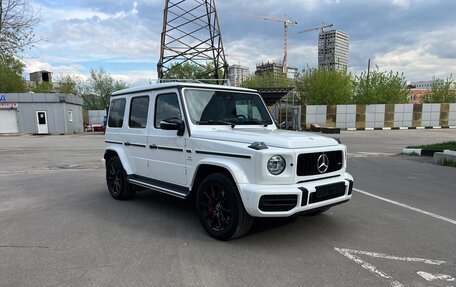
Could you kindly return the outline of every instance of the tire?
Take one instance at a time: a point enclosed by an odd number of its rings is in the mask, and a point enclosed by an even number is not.
[[[127,175],[124,169],[120,160],[117,156],[115,156],[108,159],[106,167],[106,178],[108,189],[111,195],[114,199],[121,200],[125,200],[133,198],[135,194],[135,190],[132,185],[128,182]]]
[[[331,208],[329,207],[324,207],[307,213],[305,213],[301,215],[310,216],[316,216],[321,214],[325,212]]]
[[[253,217],[248,214],[244,207],[237,188],[233,181],[223,174],[211,174],[203,180],[198,189],[196,197],[196,207],[198,216],[201,223],[206,232],[212,237],[221,240],[228,240],[240,237],[249,231],[253,223]]]

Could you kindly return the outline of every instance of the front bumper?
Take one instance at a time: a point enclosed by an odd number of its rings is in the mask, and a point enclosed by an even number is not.
[[[347,201],[352,197],[353,178],[348,172],[336,177],[287,185],[269,185],[247,184],[239,184],[239,190],[246,210],[251,216],[258,217],[287,217],[294,214],[333,205]],[[294,207],[290,205],[290,201],[287,200],[288,210],[280,211],[265,211],[264,207],[260,208],[260,201],[263,196],[287,196],[291,198],[296,198]],[[340,194],[331,195],[332,191],[325,191],[325,196],[320,195],[317,201],[311,199],[317,195],[317,187],[320,191],[323,186],[331,186],[338,183],[346,188],[342,189]]]

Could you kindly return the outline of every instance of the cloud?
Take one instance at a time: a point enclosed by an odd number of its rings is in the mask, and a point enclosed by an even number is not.
[[[80,65],[61,65],[55,66],[48,62],[45,62],[34,59],[23,59],[22,61],[26,64],[26,68],[24,72],[24,78],[28,80],[29,78],[29,73],[44,70],[53,72],[53,81],[57,83],[62,76],[68,75],[76,77],[82,80],[87,80],[89,76],[84,67]],[[152,71],[144,70],[140,70],[128,70],[115,73],[108,73],[116,80],[120,80],[126,83],[134,86],[139,85],[145,85],[155,81],[157,78],[157,73]]]
[[[155,83],[158,76],[156,72],[147,71],[141,70],[138,70],[134,71],[127,71],[120,74],[116,74],[116,73],[110,75],[116,80],[120,80],[126,83],[131,85],[136,86],[146,85],[150,83]]]
[[[409,8],[411,3],[410,2],[412,1],[408,0],[392,0],[392,4],[402,8]]]
[[[79,72],[82,68],[82,66],[74,64],[72,65],[63,65],[55,66],[50,63],[41,61],[34,59],[22,59],[22,60],[26,66],[24,73],[28,73],[26,74],[42,70],[50,71],[54,73],[55,74],[69,74],[74,75],[79,74]]]
[[[377,53],[374,58],[374,63],[378,65],[383,69],[403,72],[408,79],[415,81],[435,78],[445,78],[456,71],[456,54],[453,49],[456,49],[456,27],[451,27],[446,30],[437,32],[431,32],[420,35],[415,43],[408,45],[399,46],[385,53]],[[448,39],[444,45],[442,45],[442,39]]]
[[[281,61],[283,57],[283,24],[250,18],[246,14],[253,14],[298,20],[299,26],[289,28],[288,64],[300,68],[317,66],[317,55],[318,31],[296,35],[297,31],[312,27],[324,21],[350,34],[349,70],[356,74],[365,70],[369,58],[382,68],[404,71],[409,80],[426,80],[433,75],[455,73],[456,43],[456,27],[454,23],[454,12],[456,8],[456,1],[388,0],[369,1],[343,0],[290,0],[286,1],[272,0],[256,1],[234,0],[217,0],[217,9],[227,58],[230,64],[245,64],[254,72],[255,64],[267,61]],[[149,77],[155,77],[156,64],[159,56],[164,0],[113,1],[109,0],[82,0],[78,1],[32,0],[35,6],[40,6],[43,20],[37,30],[47,40],[40,43],[36,60],[31,66],[71,73],[88,74],[90,69],[102,65],[108,72],[128,82],[147,83]]]
[[[48,28],[46,32],[47,41],[42,46],[41,53],[45,50],[46,54],[52,57],[66,57],[76,62],[95,60],[102,60],[118,58],[143,59],[150,57],[152,51],[158,51],[160,43],[155,39],[159,39],[159,35],[156,31],[152,31],[149,26],[151,23],[138,17],[138,3],[134,1],[128,10],[119,10],[112,13],[101,12],[88,9],[84,10],[80,10],[76,9],[65,18],[57,18]],[[71,59],[68,55],[75,55],[76,57]],[[60,9],[56,9],[57,13]]]

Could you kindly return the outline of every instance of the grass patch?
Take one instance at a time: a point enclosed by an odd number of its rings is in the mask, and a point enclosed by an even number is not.
[[[450,142],[439,143],[426,145],[414,146],[408,146],[407,148],[423,149],[434,150],[456,150],[456,141],[448,141]]]

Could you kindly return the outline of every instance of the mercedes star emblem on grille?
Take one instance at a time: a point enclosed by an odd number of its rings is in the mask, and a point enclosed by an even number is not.
[[[317,164],[317,168],[320,173],[325,173],[329,167],[329,159],[327,155],[326,154],[322,154],[318,157]]]

